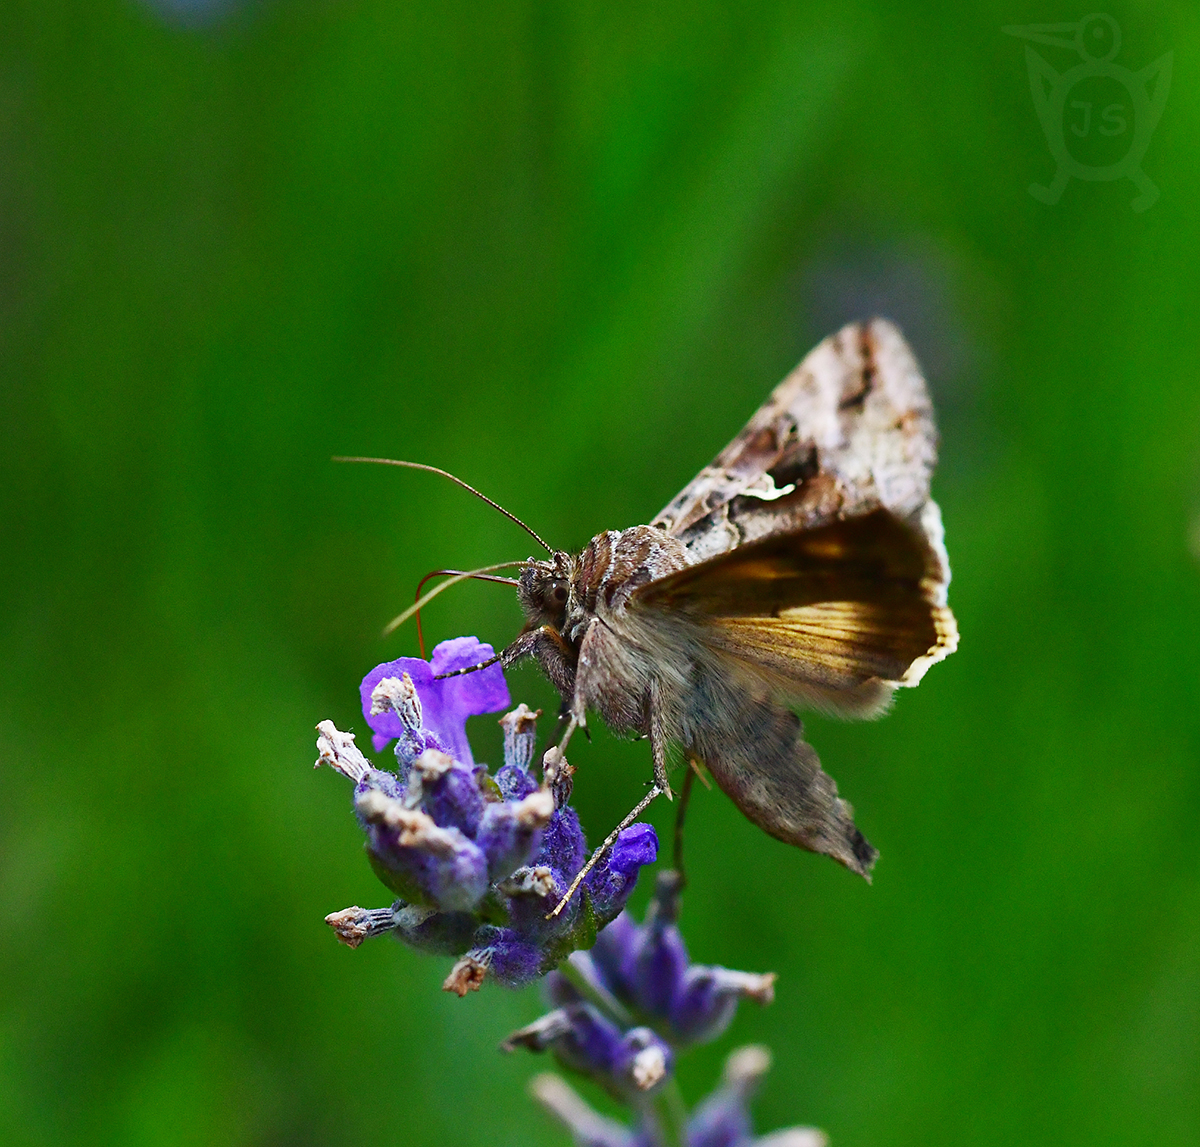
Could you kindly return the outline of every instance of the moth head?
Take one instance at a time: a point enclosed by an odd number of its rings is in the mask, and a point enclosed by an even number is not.
[[[537,625],[548,624],[560,629],[565,621],[575,563],[570,555],[562,551],[555,551],[552,558],[546,561],[530,559],[520,574],[518,589],[519,601],[530,623]]]

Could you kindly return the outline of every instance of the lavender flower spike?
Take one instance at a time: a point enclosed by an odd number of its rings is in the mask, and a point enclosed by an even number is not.
[[[588,848],[575,810],[570,807],[573,768],[553,750],[544,754],[540,778],[534,774],[537,714],[522,704],[499,720],[504,732],[504,764],[494,775],[473,761],[465,735],[466,717],[508,705],[508,691],[499,668],[437,681],[437,674],[484,661],[492,649],[469,637],[438,645],[430,662],[407,657],[377,667],[362,682],[361,698],[377,751],[395,738],[396,773],[377,769],[356,746],[354,736],[325,721],[318,726],[318,759],[354,783],[354,809],[366,835],[366,850],[377,875],[398,897],[388,908],[344,908],[325,917],[340,942],[351,948],[386,933],[421,951],[457,958],[442,988],[464,997],[490,979],[515,988],[544,976],[554,1009],[511,1035],[501,1048],[551,1052],[563,1068],[588,1076],[629,1108],[634,1123],[628,1127],[598,1114],[559,1077],[541,1074],[531,1085],[532,1095],[568,1129],[578,1147],[828,1147],[823,1132],[802,1126],[755,1138],[747,1105],[771,1062],[766,1048],[746,1047],[729,1056],[721,1085],[688,1116],[673,1075],[676,1055],[688,1045],[713,1039],[728,1026],[741,999],[773,1002],[775,976],[692,964],[678,926],[682,880],[678,872],[661,872],[646,916],[640,924],[623,912],[642,868],[657,859],[658,838],[649,824],[633,824],[621,832],[560,912],[554,910],[584,864]]]
[[[637,824],[627,827],[563,912],[549,917],[588,854],[576,812],[568,806],[570,765],[556,761],[555,785],[533,775],[536,713],[521,705],[500,720],[505,732],[505,763],[495,776],[446,748],[462,733],[467,713],[483,711],[509,695],[503,681],[454,695],[442,688],[443,684],[483,677],[488,670],[443,682],[432,681],[433,672],[450,668],[454,659],[473,665],[491,651],[471,637],[439,645],[430,664],[409,658],[377,667],[362,683],[364,710],[378,736],[397,735],[397,773],[376,769],[355,746],[353,736],[324,721],[318,728],[319,759],[355,783],[354,808],[366,835],[367,855],[378,877],[398,898],[389,909],[349,908],[326,917],[339,939],[350,947],[387,932],[418,950],[459,958],[442,986],[462,996],[490,978],[508,986],[520,986],[544,976],[571,953],[594,944],[598,932],[618,916],[633,889],[640,869],[657,857],[657,839],[651,825]],[[650,1079],[653,1055],[634,1047],[628,1069]]]

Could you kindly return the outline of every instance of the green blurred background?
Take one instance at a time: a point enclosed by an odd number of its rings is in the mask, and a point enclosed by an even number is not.
[[[7,0],[0,9],[0,418],[3,436],[0,704],[0,1139],[6,1144],[565,1144],[522,1090],[542,1061],[496,1053],[499,1039],[540,1012],[537,990],[453,998],[438,990],[447,965],[386,942],[341,948],[321,920],[329,910],[387,902],[363,857],[344,782],[311,768],[318,719],[361,729],[356,684],[375,662],[416,651],[414,631],[378,636],[427,569],[525,557],[529,539],[464,493],[427,475],[329,463],[338,452],[433,461],[478,484],[563,547],[650,517],[714,454],[812,343],[846,319],[879,311],[901,322],[928,369],[944,436],[935,492],[944,509],[963,646],[880,724],[811,722],[810,734],[881,854],[874,885],[757,833],[719,793],[696,792],[684,928],[698,960],[781,974],[774,1007],[742,1010],[730,1037],[685,1059],[680,1079],[690,1101],[707,1091],[734,1041],[765,1041],[777,1055],[757,1124],[819,1123],[837,1146],[1200,1143],[1200,798],[1197,643],[1200,596],[1200,149],[1200,10],[1188,3],[1120,5],[1121,63],[1137,69],[1174,50],[1173,87],[1144,164],[1162,199],[1135,215],[1132,183],[1072,183],[1053,208],[1027,194],[1054,174],[1012,24],[1079,19],[1067,1],[950,8],[938,3],[411,3],[388,0],[278,0],[209,20],[179,20],[132,0]],[[577,805],[595,837],[643,793],[649,753],[601,734],[575,750]],[[521,619],[505,589],[471,584],[430,607],[427,633],[505,642]],[[514,697],[550,706],[549,688],[528,668],[510,676]],[[478,718],[477,757],[498,757],[494,718]],[[1038,50],[1060,71],[1079,60],[1049,46]]]

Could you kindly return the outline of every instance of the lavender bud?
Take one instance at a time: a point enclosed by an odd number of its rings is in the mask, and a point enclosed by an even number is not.
[[[628,1032],[623,1042],[626,1060],[622,1065],[622,1073],[632,1080],[637,1090],[645,1092],[657,1087],[667,1076],[671,1067],[672,1057],[668,1046],[659,1039],[650,1028],[640,1027]]]
[[[561,1078],[551,1073],[543,1073],[534,1077],[529,1084],[530,1095],[546,1110],[561,1122],[571,1134],[577,1147],[651,1147],[650,1140],[637,1136],[626,1127],[597,1113]]]
[[[514,766],[501,766],[496,775],[495,782],[502,797],[507,800],[519,800],[538,790],[539,784],[531,773]]]
[[[585,838],[581,829],[576,811],[570,807],[559,806],[551,817],[543,835],[540,861],[554,869],[557,877],[566,886],[583,865],[587,854]]]
[[[521,1046],[536,1052],[551,1049],[562,1066],[592,1077],[618,1099],[653,1090],[667,1078],[673,1065],[673,1056],[669,1047],[649,1028],[641,1027],[625,1032],[588,1003],[578,1003],[551,1012],[510,1036],[501,1047],[509,1051]]]
[[[600,932],[592,949],[573,958],[592,983],[598,983],[603,990],[609,991],[626,1004],[634,1004],[634,997],[624,967],[639,941],[642,930],[627,913],[622,912]],[[555,972],[547,981],[555,1002],[561,1002],[558,995],[573,998],[576,990],[565,977]]]
[[[760,1046],[748,1046],[736,1050],[728,1057],[721,1086],[695,1109],[689,1121],[688,1134],[689,1147],[742,1147],[751,1143],[753,1132],[747,1104],[762,1077],[770,1068],[771,1060],[769,1050]]]
[[[778,1131],[754,1140],[747,1105],[771,1063],[770,1051],[760,1045],[738,1048],[728,1057],[721,1086],[695,1109],[689,1121],[687,1139],[689,1147],[814,1147],[828,1147],[828,1140],[822,1131],[810,1127],[796,1127]]]
[[[453,758],[441,751],[430,749],[424,751],[414,762],[407,783],[405,802],[409,808],[416,808],[421,805],[427,793],[432,791],[452,770],[454,763]]]
[[[547,955],[540,942],[514,928],[499,929],[486,927],[476,932],[476,942],[480,941],[485,933],[489,933],[489,972],[497,982],[506,987],[519,988],[533,982],[544,974]]]
[[[540,1052],[545,1050],[571,1030],[571,1018],[567,1009],[557,1009],[542,1016],[527,1026],[512,1033],[500,1045],[502,1051],[512,1052],[521,1046],[535,1052]]]
[[[644,922],[617,956],[616,969],[621,989],[639,1009],[652,1016],[665,1018],[671,1015],[689,965],[687,950],[677,926],[681,881],[677,872],[669,871],[658,874],[654,896]]]
[[[657,857],[658,844],[656,832],[650,824],[637,823],[623,830],[609,851],[593,868],[585,879],[595,904],[597,915],[605,922],[614,918],[622,909],[635,887],[640,868],[655,861]]]
[[[442,912],[430,907],[418,905],[406,905],[397,909],[394,916],[394,932],[399,939],[416,950],[436,955],[449,955],[458,956],[470,949],[477,924],[475,916],[466,912]]]

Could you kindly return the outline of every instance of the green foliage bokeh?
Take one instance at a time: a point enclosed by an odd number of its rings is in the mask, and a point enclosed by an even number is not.
[[[843,320],[880,310],[901,321],[927,366],[944,433],[936,491],[946,519],[962,648],[879,723],[811,722],[811,736],[881,855],[874,885],[759,835],[720,794],[698,791],[690,817],[685,933],[698,960],[781,974],[774,1007],[741,1011],[730,1038],[685,1059],[680,1078],[689,1100],[706,1092],[734,1040],[769,1043],[777,1065],[757,1108],[759,1128],[816,1122],[837,1146],[1192,1144],[1200,1141],[1200,461],[1197,11],[1186,3],[1126,4],[1120,62],[1136,69],[1173,49],[1174,84],[1144,164],[1162,200],[1135,215],[1131,182],[1072,183],[1053,208],[1026,193],[1054,173],[1010,23],[1077,19],[1067,7],[673,2],[654,5],[273,0],[204,27],[173,26],[133,0],[9,0],[0,11],[0,420],[4,441],[0,607],[0,1139],[6,1144],[563,1144],[522,1090],[539,1063],[495,1051],[505,1033],[539,1013],[537,992],[443,995],[444,964],[385,942],[340,948],[321,917],[348,904],[382,905],[340,778],[310,769],[318,719],[361,730],[356,684],[375,662],[415,651],[415,632],[378,637],[426,570],[525,557],[531,543],[507,521],[432,476],[330,464],[336,453],[411,457],[460,472],[564,547],[651,516],[718,450],[809,346]],[[649,753],[598,733],[575,749],[577,806],[595,838],[643,793]],[[427,633],[504,642],[520,623],[510,593],[472,584],[428,609]],[[513,697],[551,707],[550,690],[527,668],[511,675]],[[491,718],[474,722],[481,756],[495,760],[500,737]]]

